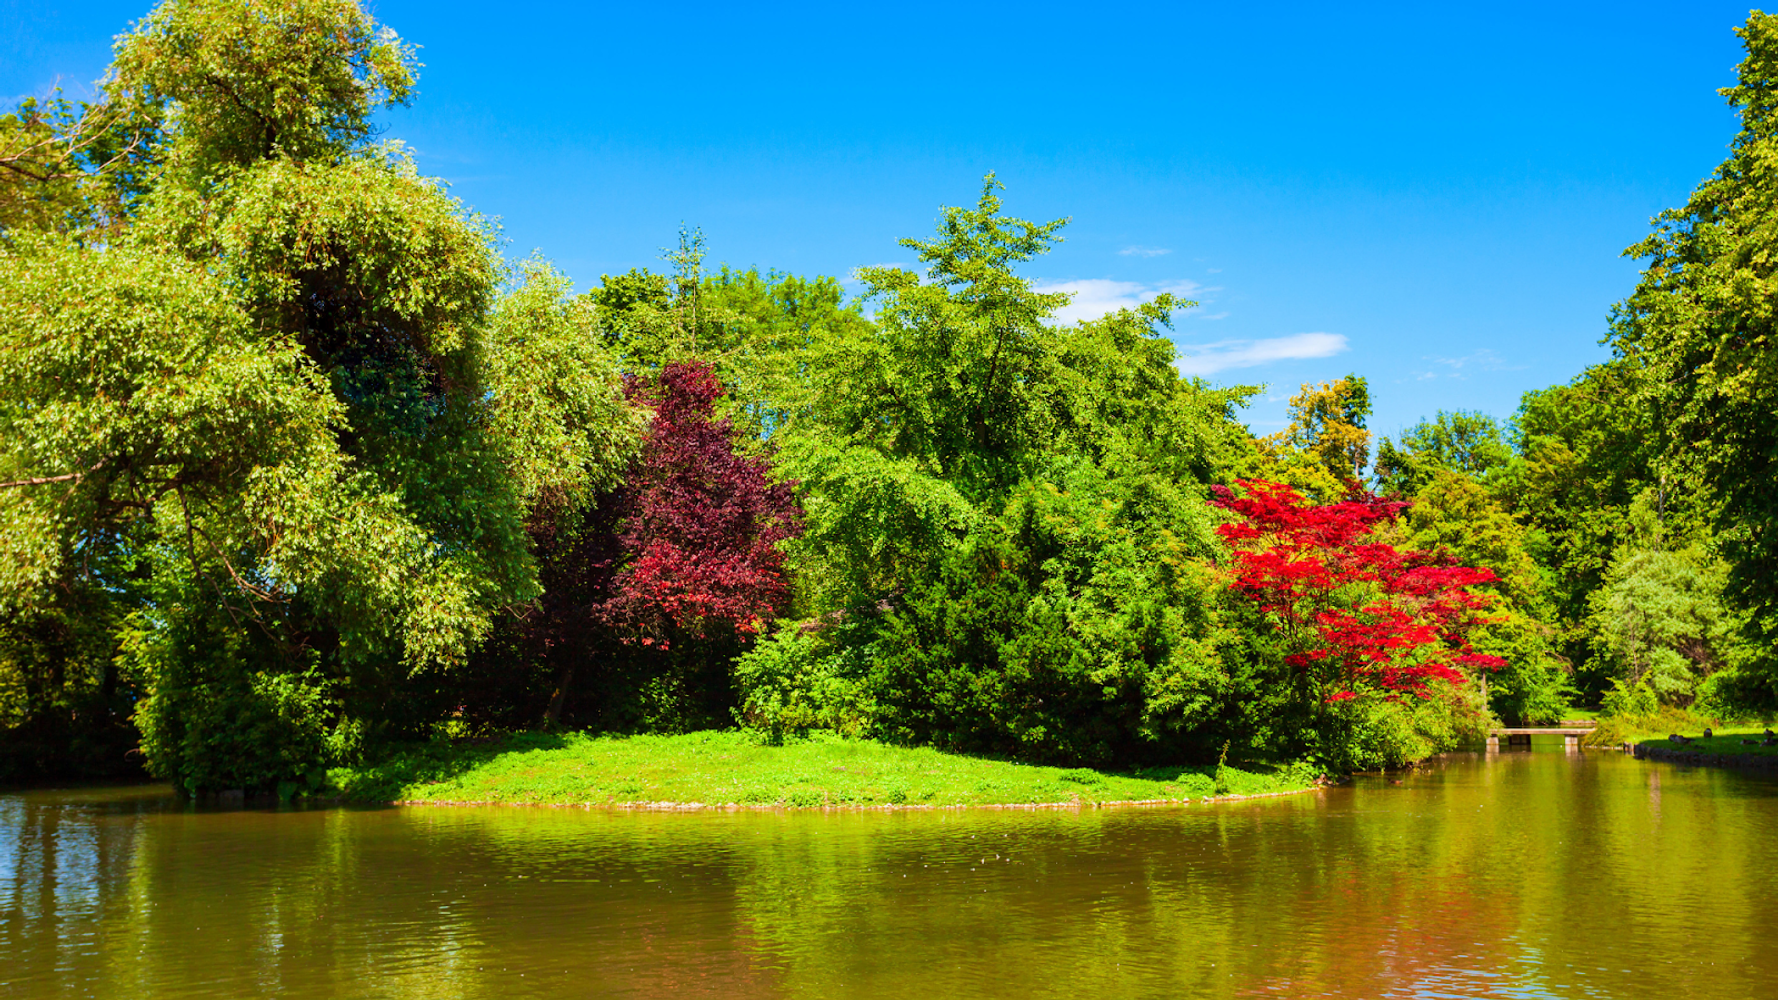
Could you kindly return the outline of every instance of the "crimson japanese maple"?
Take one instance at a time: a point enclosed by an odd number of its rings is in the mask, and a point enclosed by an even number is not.
[[[1234,589],[1251,600],[1276,623],[1289,650],[1285,663],[1302,674],[1318,698],[1331,703],[1375,693],[1384,697],[1429,696],[1436,680],[1459,684],[1467,679],[1463,668],[1493,669],[1506,665],[1502,658],[1474,653],[1466,635],[1494,598],[1471,588],[1497,579],[1491,569],[1457,566],[1450,558],[1431,551],[1400,551],[1386,543],[1369,540],[1379,527],[1394,521],[1408,505],[1354,489],[1343,502],[1313,506],[1287,484],[1243,480],[1240,493],[1218,485],[1213,503],[1241,517],[1217,528],[1234,549]]]

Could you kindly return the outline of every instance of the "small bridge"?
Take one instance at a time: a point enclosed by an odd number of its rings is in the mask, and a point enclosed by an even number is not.
[[[1522,746],[1529,750],[1534,736],[1559,736],[1563,738],[1565,751],[1572,753],[1578,752],[1580,748],[1580,739],[1594,730],[1595,723],[1589,720],[1562,721],[1558,727],[1502,727],[1491,729],[1488,734],[1486,744],[1487,753],[1499,752],[1501,748],[1500,737],[1506,737],[1508,746]]]

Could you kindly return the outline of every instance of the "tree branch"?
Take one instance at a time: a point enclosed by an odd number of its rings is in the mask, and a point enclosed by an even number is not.
[[[15,480],[11,481],[0,482],[0,489],[6,488],[43,485],[76,480],[83,478],[86,474],[85,472],[76,472],[58,476]]]

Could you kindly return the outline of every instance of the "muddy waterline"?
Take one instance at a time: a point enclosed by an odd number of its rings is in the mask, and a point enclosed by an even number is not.
[[[154,787],[0,794],[0,997],[918,997],[1455,997],[1750,998],[1778,996],[1778,782],[1770,777],[1639,762],[1617,754],[1456,755],[1415,773],[1294,796],[1175,808],[1069,812],[651,813],[513,808],[209,809],[187,807]]]

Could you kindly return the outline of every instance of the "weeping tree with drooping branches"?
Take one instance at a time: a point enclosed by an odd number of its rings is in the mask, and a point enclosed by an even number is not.
[[[87,214],[77,207],[0,224],[0,691],[21,675],[134,695],[105,699],[107,715],[130,707],[147,769],[187,791],[318,787],[327,767],[379,742],[422,735],[462,700],[456,675],[503,610],[540,592],[525,516],[546,497],[569,509],[618,482],[636,431],[614,364],[597,341],[556,320],[562,297],[536,268],[513,290],[489,225],[423,176],[400,146],[375,142],[374,115],[409,100],[417,68],[412,49],[351,0],[167,0],[120,39],[106,102],[152,132],[148,161],[72,193],[117,195]],[[31,691],[23,715],[64,712],[73,692]],[[79,650],[84,670],[43,671],[32,665],[64,648]],[[66,622],[104,623],[105,634],[60,640]],[[94,137],[93,151],[135,139],[136,131]],[[82,228],[105,221],[103,240]]]

